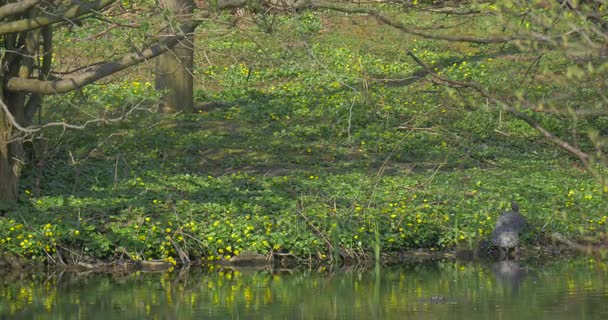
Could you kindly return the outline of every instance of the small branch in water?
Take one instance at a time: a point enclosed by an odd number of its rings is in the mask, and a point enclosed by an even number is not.
[[[574,242],[562,235],[556,232],[551,234],[551,238],[556,241],[562,243],[575,250],[583,253],[590,256],[604,256],[608,252],[608,248],[602,247],[598,245],[587,244],[585,245]]]

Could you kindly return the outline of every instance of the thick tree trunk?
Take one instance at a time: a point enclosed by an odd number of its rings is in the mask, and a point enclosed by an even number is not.
[[[18,153],[23,153],[18,150],[22,150],[22,146],[20,142],[15,142],[8,144],[4,141],[0,141],[0,181],[3,181],[0,184],[0,210],[9,206],[15,203],[17,199],[19,178],[18,175],[21,165],[18,159],[14,159],[13,154]],[[5,132],[1,133],[4,139]]]
[[[19,175],[22,166],[23,154],[23,146],[21,140],[15,138],[13,128],[4,110],[0,108],[0,210],[4,209],[12,205],[16,202],[18,194]]]
[[[156,63],[156,89],[164,92],[163,98],[161,102],[161,111],[167,113],[180,112],[178,111],[190,112],[194,112],[193,99],[193,79],[192,75],[194,51],[193,36],[189,34],[185,39],[173,47],[173,49],[157,58]],[[190,18],[192,14],[194,5],[193,0],[160,0],[161,7],[170,10],[174,15],[174,22],[164,30],[163,35],[168,36],[180,31],[174,31],[179,22]]]
[[[0,98],[4,105],[0,110],[0,211],[14,204],[18,197],[19,178],[24,164],[25,154],[23,146],[24,134],[15,128],[15,124],[22,126],[27,126],[25,107],[27,94],[23,92],[9,92],[3,86],[0,90]],[[0,61],[1,70],[0,80],[13,76],[26,79],[32,76],[40,43],[41,29],[28,32],[23,32],[19,34],[7,35],[3,36],[3,44],[8,54],[3,55]],[[36,10],[30,10],[29,16],[34,16]],[[40,104],[41,99],[37,99],[31,103]]]

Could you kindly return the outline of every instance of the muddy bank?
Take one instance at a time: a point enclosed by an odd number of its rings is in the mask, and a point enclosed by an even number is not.
[[[317,268],[324,265],[336,265],[324,260],[312,259],[304,260],[288,255],[266,255],[250,252],[246,252],[229,260],[208,262],[204,261],[183,264],[178,262],[174,264],[168,261],[161,260],[143,261],[122,260],[104,261],[91,259],[79,261],[72,264],[47,265],[6,253],[0,254],[0,271],[9,272],[34,272],[57,269],[78,272],[114,272],[118,273],[142,271],[147,272],[163,272],[178,268],[205,265],[216,265],[223,268],[239,269],[244,268],[273,269]],[[381,253],[381,264],[386,266],[402,264],[417,264],[438,261],[445,261],[456,260],[466,262],[491,262],[498,261],[498,254],[494,248],[485,248],[482,243],[479,248],[469,249],[463,248],[451,250],[440,251],[425,249],[420,249],[397,252]],[[581,252],[566,245],[558,244],[551,245],[539,245],[525,246],[518,249],[512,259],[518,261],[547,261],[580,255]],[[341,261],[337,266],[341,267],[355,265],[362,267],[370,267],[374,265],[373,253],[369,252],[358,256],[358,260]]]

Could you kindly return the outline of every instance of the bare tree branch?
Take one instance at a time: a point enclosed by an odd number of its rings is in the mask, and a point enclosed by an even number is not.
[[[581,150],[573,146],[567,142],[561,139],[543,127],[535,120],[531,117],[521,112],[513,106],[488,92],[476,83],[470,82],[463,82],[450,79],[439,75],[426,65],[412,52],[408,50],[407,53],[414,61],[422,67],[440,84],[444,84],[452,87],[463,88],[472,88],[490,101],[509,113],[522,120],[535,129],[545,137],[558,146],[579,158],[579,159],[585,166],[589,168],[589,155]]]
[[[94,82],[100,79],[132,66],[153,58],[165,52],[184,39],[188,33],[192,33],[199,22],[190,21],[183,24],[181,28],[185,33],[166,37],[156,44],[136,53],[128,53],[116,61],[105,63],[87,68],[72,77],[50,81],[13,77],[9,79],[6,84],[6,89],[10,91],[22,91],[42,94],[47,95],[65,93]]]
[[[267,8],[271,8],[284,11],[294,10],[298,10],[306,8],[311,6],[314,2],[319,0],[253,0],[219,0],[217,5],[218,9],[229,9],[242,8],[250,4],[260,4]]]
[[[387,17],[375,10],[363,8],[357,8],[353,9],[340,7],[330,6],[322,4],[310,4],[311,8],[331,10],[341,12],[353,14],[365,14],[369,15],[380,22],[395,28],[405,33],[418,36],[429,39],[441,40],[457,42],[467,42],[481,44],[496,44],[505,43],[513,41],[534,41],[543,43],[554,44],[560,41],[559,37],[552,38],[538,34],[506,36],[496,36],[487,38],[483,38],[474,36],[460,36],[440,35],[423,32],[417,29],[409,27],[402,23],[396,21]]]
[[[448,7],[436,8],[438,9],[431,8],[427,8],[411,6],[410,8],[428,12],[449,15],[473,15],[482,14],[483,12],[479,10]]]
[[[118,122],[126,119],[134,112],[138,110],[146,110],[151,112],[150,108],[142,108],[140,107],[145,100],[142,100],[131,108],[126,112],[118,117],[114,118],[95,118],[87,121],[81,125],[72,124],[65,122],[52,122],[44,124],[45,125],[22,127],[16,120],[5,103],[0,98],[0,110],[3,110],[7,117],[10,124],[19,131],[29,135],[40,131],[45,128],[52,127],[62,127],[66,129],[71,129],[82,130],[92,124],[99,123],[109,124]]]
[[[567,142],[562,140],[558,137],[541,126],[537,121],[525,114],[519,111],[515,108],[506,104],[505,102],[492,98],[495,103],[499,103],[502,105],[502,109],[510,113],[516,117],[522,120],[535,129],[552,142],[558,146],[564,149],[579,158],[583,164],[587,165],[588,163],[589,155],[581,150],[573,146]],[[492,96],[486,95],[487,98]]]
[[[136,23],[126,24],[114,23],[104,30],[96,34],[90,36],[84,39],[84,41],[91,41],[101,37],[105,35],[115,28],[131,28],[135,29],[141,27],[141,25]]]
[[[96,0],[94,1],[75,5],[69,8],[65,12],[54,14],[46,14],[46,15],[33,18],[12,21],[4,23],[0,23],[0,35],[22,32],[35,29],[60,22],[77,18],[94,11],[99,11],[115,2],[117,0]]]
[[[27,133],[32,133],[37,131],[39,130],[34,130],[27,128],[22,127],[16,120],[6,104],[0,98],[0,106],[6,116],[9,123],[18,130]]]
[[[41,0],[22,0],[22,1],[6,4],[0,7],[0,20],[5,18],[9,16],[17,15],[23,13],[37,4],[41,2]]]
[[[575,109],[569,108],[565,110],[561,109],[549,109],[536,107],[532,109],[535,112],[550,114],[563,115],[561,116],[573,115],[581,117],[589,117],[608,116],[608,106],[603,106],[602,108],[588,109]]]

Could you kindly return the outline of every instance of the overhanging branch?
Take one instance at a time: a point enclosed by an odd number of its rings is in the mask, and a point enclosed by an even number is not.
[[[366,14],[372,17],[376,20],[380,22],[395,28],[405,33],[429,39],[442,40],[456,42],[467,42],[481,44],[498,44],[516,41],[533,41],[552,44],[559,41],[559,38],[552,39],[546,36],[540,35],[525,35],[503,36],[496,36],[487,38],[472,36],[459,36],[441,35],[424,32],[414,28],[409,27],[404,24],[389,18],[377,11],[365,8],[346,8],[326,5],[324,4],[311,4],[310,7],[314,9],[323,9],[346,13],[353,14]]]
[[[25,135],[31,135],[40,132],[42,129],[52,127],[61,127],[65,129],[69,129],[82,130],[93,124],[99,123],[108,124],[114,123],[125,120],[127,118],[136,111],[141,110],[145,110],[151,112],[150,108],[143,108],[139,107],[145,102],[142,100],[123,114],[115,118],[97,118],[89,120],[80,125],[67,123],[68,122],[51,122],[43,125],[23,127],[18,123],[10,111],[7,105],[0,99],[0,112],[2,112],[6,115],[8,123],[13,126],[16,130],[21,132]]]
[[[558,137],[544,128],[540,123],[535,120],[527,115],[519,111],[515,108],[511,106],[505,104],[504,102],[493,99],[495,103],[500,101],[502,104],[502,109],[510,113],[521,120],[522,120],[535,129],[545,137],[558,146],[564,149],[579,158],[581,162],[587,165],[589,158],[588,154],[573,146],[567,142],[562,140]]]
[[[587,167],[590,168],[589,163],[589,155],[581,150],[573,146],[547,130],[538,122],[531,117],[521,112],[516,108],[488,92],[476,83],[456,81],[439,75],[426,65],[412,52],[408,50],[407,53],[415,62],[427,71],[438,83],[447,85],[451,87],[462,88],[470,88],[476,91],[484,97],[504,110],[519,119],[522,120],[556,145],[574,155]]]
[[[23,13],[32,7],[41,2],[41,0],[24,0],[22,1],[6,4],[0,7],[0,20],[5,18],[11,16],[17,15]]]
[[[68,92],[89,84],[132,66],[153,58],[164,53],[180,41],[184,39],[186,34],[193,32],[198,23],[193,21],[182,24],[181,30],[184,32],[178,35],[165,37],[156,44],[136,53],[130,53],[115,61],[101,64],[88,68],[77,74],[72,77],[57,80],[49,81],[34,79],[28,79],[13,77],[8,80],[6,86],[6,90],[17,92],[25,92],[38,93],[46,95],[59,94]]]
[[[19,20],[2,23],[0,23],[0,35],[15,33],[36,29],[60,22],[77,18],[92,12],[101,10],[106,7],[115,2],[117,0],[96,0],[96,1],[79,4],[71,7],[62,13],[52,14],[48,14],[33,18]]]

